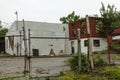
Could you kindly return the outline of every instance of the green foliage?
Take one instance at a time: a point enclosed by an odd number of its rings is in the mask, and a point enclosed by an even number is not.
[[[107,79],[114,80],[120,80],[120,66],[114,66],[112,67],[105,67],[105,69],[100,73],[103,75],[107,77],[109,78]]]
[[[113,60],[120,60],[120,56],[115,56],[117,57],[113,58]]]
[[[77,80],[77,76],[75,72],[71,71],[69,71],[64,74],[66,75],[60,76],[58,80]]]
[[[1,28],[0,31],[0,36],[5,36],[5,35],[8,30],[7,28]]]
[[[66,24],[70,23],[73,23],[79,20],[80,16],[74,14],[76,13],[74,11],[71,13],[67,15],[69,16],[60,18],[60,21],[63,23],[68,23]]]
[[[102,57],[104,53],[105,54],[108,52],[105,50],[101,51],[96,51],[92,53],[97,56],[94,57],[94,63],[95,67],[98,67],[107,66],[107,62],[104,61]]]
[[[7,28],[3,28],[0,20],[0,36],[4,36],[8,30]]]
[[[75,54],[72,56],[71,57],[68,61],[69,64],[71,68],[71,70],[76,71],[78,71],[78,54]],[[81,53],[81,64],[83,73],[85,70],[86,72],[88,68],[87,65],[87,55],[85,53]]]
[[[0,22],[0,52],[3,51],[5,51],[5,36],[4,38],[5,35],[8,30],[7,28],[2,28],[1,21]]]
[[[108,80],[106,78],[97,76],[98,75],[94,76],[90,74],[81,74],[80,77],[81,80]]]
[[[114,49],[120,49],[120,42],[112,42],[111,44],[111,48]]]
[[[66,75],[60,76],[58,80],[108,80],[104,77],[100,77],[96,75],[96,77],[94,74],[94,76],[91,74],[83,74],[85,73],[80,74],[76,74],[76,73],[72,71],[68,71],[67,73],[64,74]],[[56,80],[57,80],[57,79],[56,78]]]
[[[94,51],[93,54],[107,54],[107,50],[103,50],[101,51]]]
[[[101,16],[103,19],[102,18],[103,26],[104,27],[100,28],[99,32],[100,30],[100,33],[102,33],[106,35],[108,34],[106,33],[110,30],[112,30],[116,28],[120,27],[120,12],[118,11],[117,10],[114,5],[109,5],[108,3],[107,8],[107,10],[105,7],[103,3],[102,2],[102,7],[100,8],[100,12]]]
[[[94,63],[94,64],[96,67],[100,67],[107,66],[107,62],[104,61],[100,54],[98,54],[96,58],[95,56]]]

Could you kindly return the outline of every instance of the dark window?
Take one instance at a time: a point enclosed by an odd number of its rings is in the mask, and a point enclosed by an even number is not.
[[[72,54],[76,53],[75,52],[74,45],[74,41],[71,41],[71,46]]]
[[[87,47],[88,45],[88,40],[84,40],[84,46]]]
[[[94,44],[94,47],[99,47],[100,45],[100,40],[94,40],[93,44],[94,42],[93,46]]]
[[[32,49],[33,53],[33,56],[39,56],[39,50],[37,49]]]

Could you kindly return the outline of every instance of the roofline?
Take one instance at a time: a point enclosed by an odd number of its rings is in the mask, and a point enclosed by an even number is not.
[[[24,20],[24,22],[29,22],[37,23],[41,23],[54,24],[63,24],[61,23],[57,23],[49,22],[45,22],[33,21]],[[18,22],[23,22],[22,20],[18,20]],[[15,21],[14,21],[13,24],[17,22]],[[62,25],[66,25],[68,24],[64,24]]]

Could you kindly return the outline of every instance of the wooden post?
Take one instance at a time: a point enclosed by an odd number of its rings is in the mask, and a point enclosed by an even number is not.
[[[30,29],[28,29],[28,36],[29,48],[29,55],[28,59],[29,69],[28,68],[29,72],[29,79],[31,75],[31,62],[30,58],[31,60],[30,54],[31,56],[31,41],[30,37],[31,33],[30,35]]]
[[[22,50],[21,52],[22,49],[22,37],[21,39],[22,35],[22,31],[20,31],[20,57],[21,55]]]
[[[108,63],[110,64],[111,63],[110,56],[110,44],[108,31],[107,32],[107,44],[108,50],[107,48],[108,56]]]
[[[88,39],[88,64],[89,70],[95,69],[94,68],[93,58],[92,51],[92,44],[91,35],[90,28],[89,19],[88,15],[86,15],[86,19],[87,27]]]
[[[24,45],[25,51],[24,49],[25,55],[24,59],[25,61],[24,72],[24,76],[28,76],[28,67],[29,69],[28,64],[28,57],[27,48],[27,44],[26,33],[25,29],[24,18],[23,20],[23,35]]]
[[[81,46],[80,42],[81,44],[80,37],[80,29],[78,29],[78,69],[80,73],[82,69],[81,66],[82,68],[81,63],[81,49],[80,44]]]

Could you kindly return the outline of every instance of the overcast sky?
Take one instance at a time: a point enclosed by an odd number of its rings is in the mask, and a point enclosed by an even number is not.
[[[117,8],[117,10],[120,10],[120,1],[118,0],[0,0],[0,19],[3,23],[4,26],[9,26],[7,25],[15,21],[16,19],[15,11],[16,12],[17,10],[18,14],[19,20],[26,19],[24,20],[31,21],[45,22],[60,23],[59,18],[65,16],[66,16],[73,11],[75,11],[76,14],[82,16],[80,17],[84,17],[86,15],[91,15],[98,14],[98,15],[100,14],[99,10],[101,7],[101,2],[103,2],[107,7],[107,4],[112,4],[110,5],[114,4]]]

